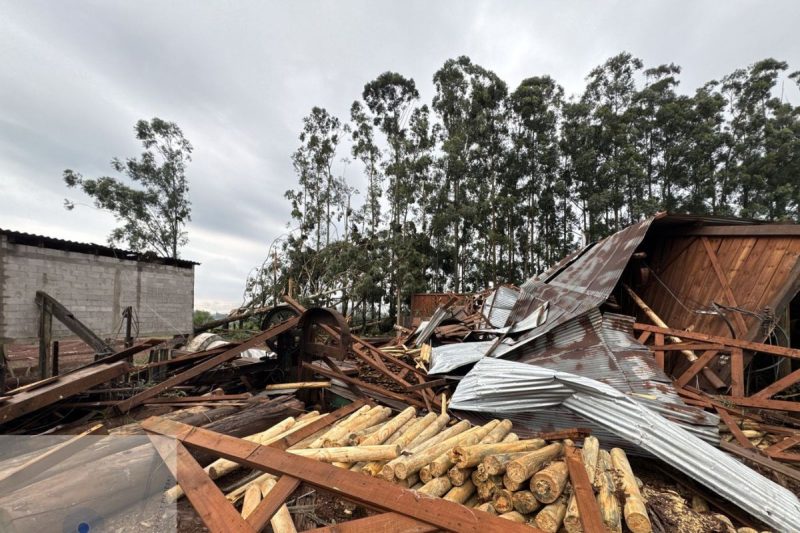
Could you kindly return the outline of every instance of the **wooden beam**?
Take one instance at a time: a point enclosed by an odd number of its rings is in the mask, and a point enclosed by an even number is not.
[[[718,281],[722,287],[723,293],[730,306],[735,307],[739,307],[733,293],[728,279],[720,264],[716,254],[712,247],[708,237],[702,236],[701,241],[710,260]],[[740,337],[746,336],[747,331],[747,327],[740,313],[734,312],[734,321],[738,329],[737,334]]]
[[[634,330],[643,331],[649,331],[655,333],[663,333],[666,335],[678,336],[682,338],[711,343],[720,344],[730,347],[734,347],[749,351],[752,351],[796,359],[800,359],[800,350],[738,339],[669,328],[665,328],[637,322],[634,325]]]
[[[601,532],[606,530],[602,520],[599,506],[594,494],[593,488],[580,455],[572,445],[565,448],[565,457],[568,470],[578,508],[581,524],[584,532]]]
[[[243,519],[221,491],[180,441],[154,434],[147,434],[153,445],[197,512],[205,525],[212,533],[227,532],[256,533],[255,529]]]
[[[659,333],[655,334],[654,345],[656,348],[654,352],[656,364],[660,370],[664,371],[665,367],[665,351],[663,350],[664,344],[664,335]]]
[[[13,395],[0,405],[0,423],[8,422],[18,417],[80,393],[92,387],[108,381],[127,373],[129,366],[124,360],[108,365],[99,365],[55,377],[41,386],[23,391]]]
[[[744,359],[743,350],[740,348],[734,348],[731,352],[730,364],[731,386],[731,395],[737,397],[743,397],[745,394],[744,371]]]
[[[409,392],[422,389],[442,386],[447,384],[447,380],[444,378],[434,380],[430,381],[427,381],[406,387],[406,392]]]
[[[233,359],[246,350],[260,345],[272,338],[293,328],[298,324],[299,318],[295,317],[275,326],[235,346],[228,349],[206,361],[198,364],[164,381],[145,390],[140,393],[120,402],[116,409],[122,413],[127,413],[131,409],[158,395],[162,392],[174,386],[185,382],[221,364]]]
[[[181,396],[154,398],[146,401],[147,404],[192,403],[196,402],[205,403],[239,400],[245,400],[252,399],[252,394],[245,393],[241,394],[230,394],[199,396]]]
[[[738,406],[763,409],[793,412],[800,412],[800,402],[789,401],[785,401],[747,397],[740,397],[726,396],[724,399]]]
[[[262,531],[291,494],[300,486],[300,480],[288,475],[282,475],[276,484],[246,519],[247,523],[257,532]]]
[[[756,447],[747,438],[739,427],[735,420],[733,419],[727,411],[716,406],[715,409],[725,424],[739,443],[739,444],[745,448],[756,450]]]
[[[311,423],[298,430],[291,433],[282,439],[269,445],[280,450],[285,450],[320,430],[351,414],[365,405],[373,402],[360,399],[323,416]]]
[[[750,396],[752,398],[767,399],[782,391],[800,381],[800,369],[798,369],[771,384],[760,391]]]
[[[369,532],[392,533],[429,533],[440,531],[438,527],[430,525],[410,517],[397,513],[388,512],[368,517],[304,531],[303,533],[362,533]]]
[[[788,477],[800,483],[800,471],[788,465],[780,463],[760,454],[759,452],[747,449],[733,442],[721,441],[720,448],[724,450],[761,466],[769,469],[777,473]]]
[[[36,298],[39,305],[44,313],[45,309],[94,350],[96,354],[112,354],[115,350],[93,332],[89,327],[84,324],[71,312],[62,304],[44,291],[36,291]]]
[[[791,448],[800,444],[800,436],[794,436],[792,437],[788,437],[764,449],[763,452],[769,456],[772,456],[777,453],[783,452]]]
[[[307,362],[303,362],[303,366],[312,370],[317,373],[332,379],[337,379],[349,384],[354,385],[361,389],[375,393],[397,401],[403,402],[407,404],[412,404],[417,407],[423,408],[427,408],[425,404],[413,397],[392,392],[380,386],[371,384],[345,375],[336,373],[311,364]]]
[[[716,350],[710,350],[705,352],[693,362],[689,368],[675,380],[674,384],[676,388],[682,388],[704,368],[705,368],[718,353]]]
[[[477,533],[543,533],[525,524],[517,524],[449,501],[421,496],[416,492],[385,481],[272,448],[169,420],[151,418],[142,422],[142,427],[148,432],[177,438],[187,446],[206,451],[258,470],[262,470],[275,475],[290,475],[314,486],[360,504],[381,510],[398,512],[446,530]]]
[[[736,236],[748,236],[752,237],[767,236],[800,236],[800,225],[792,224],[749,224],[745,225],[705,226],[677,230],[673,233],[667,235],[680,237],[693,236],[715,237]]]

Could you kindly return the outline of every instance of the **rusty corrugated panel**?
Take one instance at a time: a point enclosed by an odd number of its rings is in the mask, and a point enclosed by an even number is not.
[[[605,302],[610,295],[633,254],[642,241],[655,217],[651,217],[616,233],[597,243],[586,247],[558,271],[543,281],[533,278],[529,280],[521,287],[522,292],[508,320],[513,323],[521,321],[542,304],[549,302],[550,306],[546,322],[522,335],[517,341],[516,348],[523,346],[546,333],[555,327],[583,314]]]

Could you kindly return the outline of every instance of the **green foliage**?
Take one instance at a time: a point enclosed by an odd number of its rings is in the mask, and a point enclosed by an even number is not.
[[[288,192],[298,230],[289,232],[276,251],[248,282],[250,298],[259,304],[276,299],[291,281],[299,298],[310,304],[337,305],[357,323],[379,323],[404,311],[412,293],[427,291],[472,291],[503,282],[519,283],[547,268],[578,246],[596,240],[658,211],[800,220],[800,108],[776,96],[779,83],[800,83],[800,71],[786,76],[787,63],[768,58],[683,95],[679,90],[681,68],[672,63],[646,68],[641,60],[624,51],[590,71],[583,94],[567,97],[557,81],[546,75],[525,78],[513,91],[496,74],[463,56],[448,60],[433,75],[434,94],[430,106],[422,103],[414,80],[387,71],[365,85],[361,98],[350,106],[350,123],[343,126],[325,110],[315,106],[304,121],[299,147],[293,157],[299,188]],[[330,169],[343,143],[363,173],[367,186],[361,206],[352,207],[351,196],[358,193]]]
[[[109,237],[110,244],[126,242],[130,249],[136,251],[152,251],[166,257],[178,259],[179,248],[189,242],[184,226],[190,219],[190,208],[188,179],[185,174],[187,163],[191,161],[192,146],[175,123],[154,118],[150,121],[141,120],[135,125],[136,138],[140,140],[145,150],[139,158],[130,158],[124,161],[114,157],[111,163],[113,169],[127,178],[127,182],[117,178],[104,176],[96,179],[88,179],[70,169],[63,171],[63,179],[69,188],[79,188],[94,201],[96,207],[112,212],[121,225],[113,230]],[[66,209],[73,209],[74,203],[65,200]]]
[[[196,327],[201,326],[211,321],[213,318],[212,314],[208,311],[204,310],[195,310],[193,313],[193,325]]]

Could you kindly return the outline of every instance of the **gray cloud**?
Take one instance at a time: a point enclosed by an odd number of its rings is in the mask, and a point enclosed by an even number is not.
[[[525,77],[548,73],[572,93],[579,92],[589,70],[620,50],[628,50],[652,66],[671,61],[683,66],[682,91],[691,92],[699,85],[764,57],[777,57],[800,69],[800,42],[795,35],[800,6],[795,2],[559,2],[419,1],[393,2],[348,1],[274,2],[121,2],[61,2],[0,0],[0,192],[6,201],[0,213],[0,226],[101,243],[114,223],[111,215],[83,206],[68,214],[62,208],[63,197],[80,198],[59,179],[65,167],[93,176],[110,173],[110,158],[136,155],[140,150],[131,131],[137,119],[158,116],[177,122],[196,148],[190,171],[194,212],[185,257],[203,262],[197,271],[196,299],[199,306],[221,311],[239,303],[246,273],[262,261],[273,238],[284,232],[290,209],[282,194],[295,183],[290,161],[302,118],[313,105],[324,106],[343,119],[365,83],[387,69],[415,78],[425,101],[432,97],[432,74],[446,59],[464,54],[500,75],[512,88]],[[346,172],[357,187],[364,187],[356,165]],[[797,102],[800,98],[796,88],[787,84],[785,96]]]

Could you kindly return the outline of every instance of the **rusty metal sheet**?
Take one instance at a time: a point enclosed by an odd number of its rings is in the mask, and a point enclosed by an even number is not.
[[[641,222],[628,227],[594,244],[587,246],[559,268],[550,272],[548,276],[541,279],[533,278],[527,281],[521,288],[521,293],[509,318],[510,323],[520,322],[545,302],[549,302],[550,306],[547,318],[543,324],[523,334],[516,342],[515,350],[543,335],[557,326],[583,314],[605,302],[611,294],[632,255],[641,243],[655,217],[651,217]]]

